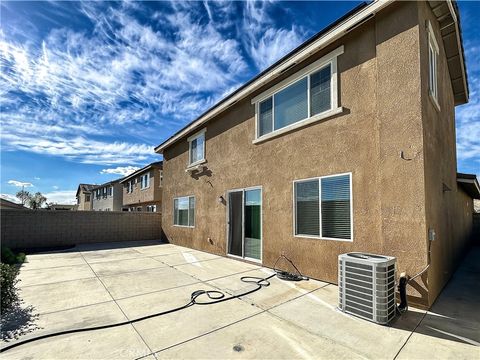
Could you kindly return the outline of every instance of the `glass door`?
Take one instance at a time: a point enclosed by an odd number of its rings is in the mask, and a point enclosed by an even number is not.
[[[262,257],[262,192],[261,188],[248,188],[250,189],[236,190],[228,193],[228,254],[256,261],[261,261]]]

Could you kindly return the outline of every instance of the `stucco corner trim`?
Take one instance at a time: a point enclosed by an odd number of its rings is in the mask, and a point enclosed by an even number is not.
[[[294,130],[307,126],[311,124],[331,117],[340,114],[344,112],[344,107],[338,107],[333,109],[332,109],[304,120],[275,131],[262,136],[252,141],[253,144],[258,144],[279,136],[283,135]]]

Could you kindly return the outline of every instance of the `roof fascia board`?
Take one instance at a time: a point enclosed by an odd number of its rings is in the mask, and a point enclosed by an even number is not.
[[[138,170],[131,174],[125,177],[118,182],[121,183],[125,183],[123,182],[127,181],[133,177],[137,176],[138,175],[151,168],[152,168],[152,166],[151,164],[147,166]]]
[[[463,51],[462,44],[460,37],[460,30],[455,10],[451,0],[447,0],[447,4],[453,20],[454,20],[456,41],[458,45],[459,56],[460,58],[460,63],[462,74],[462,79],[465,95],[465,99],[467,104],[469,101],[469,92],[467,82],[465,64]]]
[[[351,17],[332,29],[328,31],[311,44],[290,57],[273,69],[233,96],[223,104],[213,109],[192,123],[175,136],[167,140],[155,148],[155,152],[161,154],[163,150],[184,136],[209,120],[262,86],[270,82],[280,75],[289,67],[304,60],[314,53],[320,50],[345,34],[359,22],[381,10],[393,2],[393,0],[376,0]]]

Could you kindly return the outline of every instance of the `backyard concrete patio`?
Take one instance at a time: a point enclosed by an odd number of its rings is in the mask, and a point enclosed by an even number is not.
[[[270,286],[244,297],[208,306],[195,305],[184,310],[120,327],[65,335],[27,344],[1,354],[3,359],[35,358],[81,359],[92,358],[132,359],[193,358],[269,358],[281,359],[302,358],[447,359],[471,359],[480,357],[480,290],[478,283],[480,268],[480,250],[474,248],[430,311],[426,312],[412,308],[389,326],[379,326],[337,311],[337,286],[319,281],[286,282],[272,277]],[[19,274],[24,310],[19,311],[17,332],[19,340],[64,330],[115,323],[167,310],[188,303],[194,290],[221,290],[229,294],[238,294],[253,287],[240,281],[241,276],[266,276],[273,273],[270,269],[170,244],[149,241],[85,245],[66,251],[29,255]]]

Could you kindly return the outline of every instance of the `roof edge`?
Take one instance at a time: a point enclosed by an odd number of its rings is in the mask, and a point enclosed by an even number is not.
[[[283,73],[289,67],[306,59],[314,53],[319,51],[349,32],[365,20],[391,4],[394,0],[375,0],[370,3],[362,3],[306,41],[236,90],[216,104],[169,138],[154,148],[155,153],[162,154],[164,149],[211,119],[264,85],[272,81]]]

